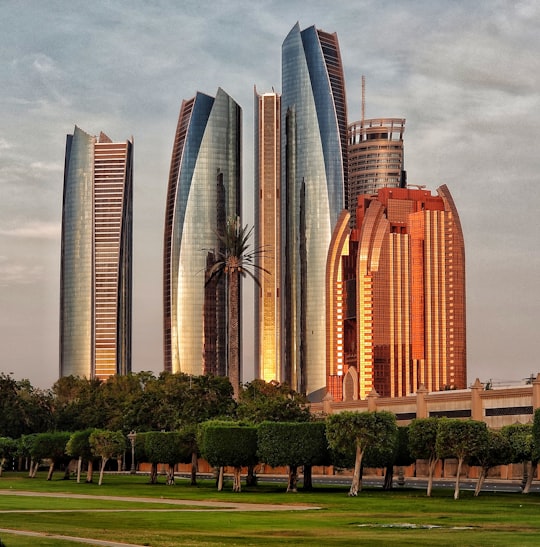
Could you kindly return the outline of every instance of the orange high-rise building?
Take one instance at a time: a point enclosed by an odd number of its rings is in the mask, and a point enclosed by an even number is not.
[[[281,269],[281,217],[280,194],[280,141],[281,137],[280,126],[280,95],[275,92],[260,94],[255,90],[255,217],[255,249],[261,249],[262,253],[257,253],[256,260],[259,285],[255,287],[256,291],[255,299],[256,313],[255,338],[257,362],[256,377],[268,381],[282,381],[281,366],[281,314],[280,291]]]
[[[328,387],[335,399],[365,398],[374,388],[380,396],[398,397],[413,393],[423,384],[429,391],[466,388],[465,262],[464,243],[459,217],[452,198],[446,186],[440,186],[437,197],[422,189],[390,188],[380,189],[377,195],[361,195],[356,213],[357,229],[348,230],[348,215],[343,214],[335,229],[327,267],[327,281]]]

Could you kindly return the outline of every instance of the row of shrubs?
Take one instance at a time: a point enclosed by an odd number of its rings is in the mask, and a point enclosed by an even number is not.
[[[475,495],[479,493],[489,468],[503,464],[528,462],[530,467],[524,492],[528,492],[540,457],[540,409],[535,412],[534,424],[514,424],[497,431],[489,430],[484,422],[441,418],[414,419],[408,426],[398,427],[394,415],[388,412],[344,412],[332,415],[323,420],[308,422],[264,422],[257,425],[228,421],[210,420],[196,426],[185,427],[181,431],[133,433],[126,435],[122,432],[92,429],[71,433],[61,432],[27,435],[15,440],[0,436],[0,476],[5,462],[11,459],[29,460],[29,476],[34,476],[42,460],[49,460],[48,481],[56,468],[67,465],[70,459],[78,460],[76,480],[80,481],[83,463],[87,470],[86,482],[92,482],[95,461],[100,460],[99,485],[102,481],[105,467],[110,459],[127,457],[134,469],[135,461],[151,463],[151,482],[156,483],[158,464],[167,464],[167,484],[174,484],[174,467],[180,463],[192,463],[191,483],[196,485],[198,457],[203,457],[213,467],[221,471],[218,476],[218,490],[223,487],[223,467],[233,467],[233,491],[241,491],[240,474],[242,468],[248,468],[247,482],[254,482],[253,468],[260,462],[274,467],[287,466],[289,471],[287,491],[297,491],[298,467],[303,467],[305,490],[312,487],[311,466],[326,465],[354,469],[349,495],[356,495],[362,489],[361,476],[363,467],[386,468],[384,488],[391,488],[394,466],[410,465],[417,459],[427,460],[429,467],[427,495],[431,495],[433,473],[438,459],[457,458],[455,498],[459,497],[460,470],[464,463],[481,467]]]

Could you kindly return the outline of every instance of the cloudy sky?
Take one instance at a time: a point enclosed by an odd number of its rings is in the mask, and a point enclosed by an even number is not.
[[[33,386],[50,387],[58,377],[58,339],[60,234],[65,136],[77,125],[90,134],[106,133],[115,140],[135,139],[133,370],[162,370],[162,247],[166,185],[175,129],[181,101],[200,91],[213,95],[220,85],[242,106],[244,135],[244,222],[253,222],[253,85],[260,91],[281,90],[281,43],[297,20],[302,28],[313,25],[338,34],[345,70],[350,121],[361,118],[361,75],[366,75],[366,117],[406,117],[405,154],[409,184],[425,184],[430,190],[447,183],[459,210],[466,240],[468,299],[468,381],[519,382],[540,370],[537,347],[540,340],[540,151],[540,4],[535,0],[331,0],[269,0],[263,3],[244,0],[124,1],[0,0],[0,371],[31,380]],[[252,376],[253,349],[248,343],[244,349],[245,380]],[[251,306],[245,306],[245,319],[253,323]]]

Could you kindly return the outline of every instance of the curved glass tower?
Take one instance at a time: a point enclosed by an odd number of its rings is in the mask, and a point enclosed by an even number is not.
[[[65,161],[61,248],[60,331],[60,376],[72,375],[81,377],[105,379],[114,374],[125,374],[131,371],[131,293],[132,257],[132,141],[114,143],[104,134],[94,137],[75,127],[74,133],[67,136]]]
[[[193,99],[182,101],[171,161],[166,208],[164,247],[164,370],[172,372],[182,372],[198,375],[204,373],[226,375],[226,300],[224,280],[206,284],[206,273],[215,261],[220,242],[217,235],[224,229],[227,218],[239,216],[240,211],[241,153],[241,110],[237,103],[220,88],[214,98],[198,92]]]
[[[283,327],[283,377],[295,388],[308,394],[312,400],[319,400],[326,393],[326,341],[325,278],[327,254],[334,227],[344,206],[347,170],[347,122],[344,78],[337,36],[311,27],[301,31],[297,23],[285,39],[282,48],[282,153],[282,240],[285,259],[282,268],[284,298]]]

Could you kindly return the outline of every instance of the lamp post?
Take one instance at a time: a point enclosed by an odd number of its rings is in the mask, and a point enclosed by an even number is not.
[[[129,440],[131,443],[131,465],[130,474],[136,474],[135,459],[135,445],[136,437],[137,435],[135,430],[132,430],[127,436]]]

